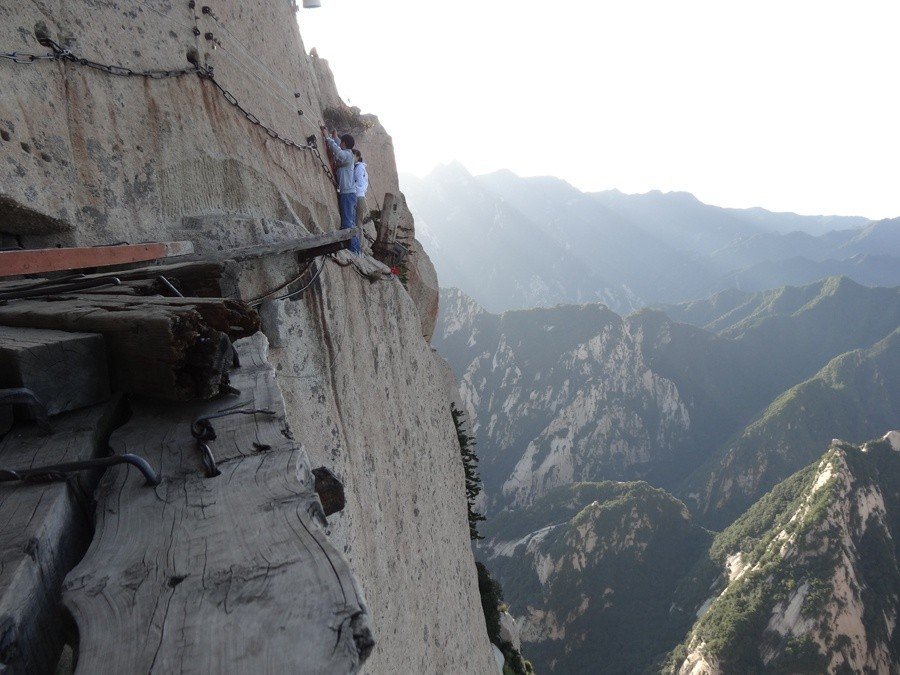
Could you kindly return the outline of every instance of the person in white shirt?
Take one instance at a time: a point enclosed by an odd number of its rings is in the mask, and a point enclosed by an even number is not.
[[[366,193],[369,189],[369,172],[359,150],[354,149],[353,152],[356,158],[356,162],[353,166],[353,182],[356,187],[356,226],[362,228],[363,232],[370,243],[375,241],[375,228],[369,215],[369,206],[366,202]]]
[[[356,223],[357,227],[362,227],[369,214],[365,196],[368,189],[369,180],[367,170],[367,166],[363,159],[361,152],[357,149],[352,149],[355,156],[354,173],[354,180],[357,198],[356,205]]]

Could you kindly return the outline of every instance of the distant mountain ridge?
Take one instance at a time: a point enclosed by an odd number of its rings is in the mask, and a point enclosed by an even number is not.
[[[733,286],[751,292],[789,284],[807,284],[826,276],[843,274],[863,284],[900,285],[900,219],[872,222],[860,217],[804,216],[753,209],[728,209],[707,205],[685,192],[627,195],[617,191],[584,194],[562,180],[550,177],[521,178],[507,171],[474,177],[457,163],[440,167],[423,179],[404,177],[405,191],[443,284],[462,289],[492,312],[576,302],[603,302],[622,314],[653,303],[676,303],[706,296]]]

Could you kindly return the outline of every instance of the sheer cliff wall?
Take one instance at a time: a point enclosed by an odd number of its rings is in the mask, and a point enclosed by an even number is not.
[[[212,66],[216,81],[261,122],[299,144],[316,131],[326,109],[338,109],[351,123],[372,175],[370,201],[396,203],[413,253],[408,293],[396,278],[373,282],[349,268],[326,262],[319,282],[300,298],[267,303],[267,331],[291,423],[313,459],[332,468],[346,484],[348,503],[344,513],[332,519],[332,538],[349,558],[368,600],[376,646],[365,672],[490,672],[494,666],[486,636],[467,533],[462,471],[447,399],[424,335],[430,335],[433,270],[418,244],[399,189],[391,139],[375,118],[344,107],[325,61],[305,52],[293,10],[287,0],[210,0],[197,2],[77,0],[20,3],[0,0],[0,51],[49,52],[37,43],[36,34],[45,35],[80,57],[139,70],[186,68],[193,61]],[[202,253],[336,229],[339,224],[334,191],[312,152],[286,146],[252,123],[208,80],[192,75],[159,79],[113,75],[72,62],[40,61],[26,66],[0,59],[0,242],[4,245],[88,245],[189,238]],[[256,298],[299,273],[296,260],[287,254],[235,267],[234,288],[244,299]]]

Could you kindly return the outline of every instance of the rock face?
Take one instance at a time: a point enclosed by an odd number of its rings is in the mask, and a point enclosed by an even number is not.
[[[404,264],[407,274],[406,285],[420,315],[423,335],[427,342],[431,340],[437,319],[439,299],[439,287],[436,272],[426,252],[416,239],[413,216],[408,207],[404,196],[400,193],[387,193],[384,198],[382,213],[383,228],[399,243],[406,247],[408,253]]]
[[[664,456],[679,444],[690,426],[690,416],[673,383],[650,370],[622,318],[601,305],[574,306],[491,315],[479,309],[471,300],[448,292],[438,347],[461,375],[461,394],[472,419],[482,458],[481,470],[489,503],[528,505],[554,487],[601,476],[612,478],[639,478],[654,461],[667,461]]]
[[[312,456],[333,469],[346,484],[348,507],[333,523],[333,539],[343,547],[367,597],[376,645],[365,672],[488,672],[493,668],[468,540],[463,476],[448,400],[438,383],[433,357],[425,342],[436,284],[423,254],[417,258],[408,293],[397,280],[369,281],[354,266],[340,267],[325,260],[319,284],[295,299],[268,303],[263,317],[292,426]],[[285,145],[248,120],[209,80],[190,75],[174,78],[118,77],[70,62],[40,61],[30,67],[1,61],[0,80],[0,235],[26,246],[98,244],[189,238],[202,253],[337,229],[338,215],[334,191],[314,153]],[[265,125],[302,145],[325,118],[337,116],[356,137],[369,165],[372,201],[383,205],[387,194],[400,195],[391,140],[377,120],[343,105],[325,61],[305,53],[290,2],[221,0],[207,14],[185,2],[56,3],[51,11],[6,0],[0,2],[0,49],[43,54],[35,29],[81,57],[140,69],[183,68],[195,61],[214,67],[215,80]],[[257,299],[302,272],[292,255],[237,265],[232,274],[238,295]],[[415,241],[411,218],[403,236]]]
[[[900,611],[900,569],[898,565],[900,458],[888,439],[857,447],[836,440],[821,459],[780,484],[714,540],[708,556],[684,586],[680,604],[696,610],[699,619],[683,645],[674,652],[668,669],[677,673],[776,672],[896,672],[898,657],[895,629]]]
[[[419,315],[398,279],[372,284],[351,269],[328,265],[319,292],[285,304],[281,349],[271,350],[293,427],[314,461],[332,468],[345,483],[347,508],[330,519],[332,538],[351,560],[372,611],[375,648],[367,672],[483,672],[490,653],[469,552],[463,474],[450,406],[435,358],[421,336]]]

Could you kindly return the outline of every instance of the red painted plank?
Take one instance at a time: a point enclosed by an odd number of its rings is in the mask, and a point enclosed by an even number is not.
[[[193,244],[188,241],[149,243],[129,245],[68,248],[35,249],[0,251],[0,277],[99,267],[139,262],[184,255],[193,253]]]

